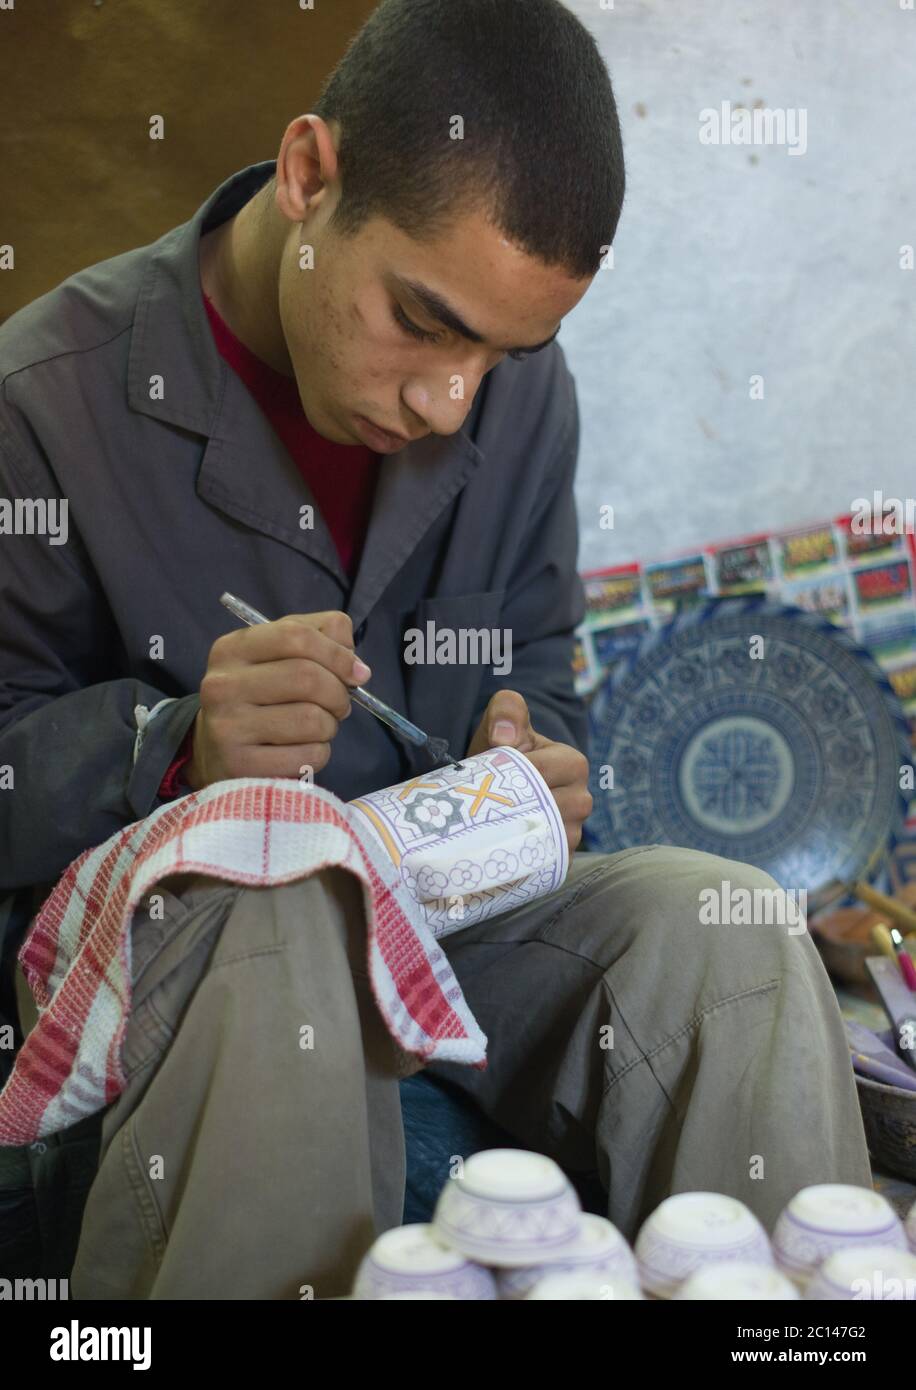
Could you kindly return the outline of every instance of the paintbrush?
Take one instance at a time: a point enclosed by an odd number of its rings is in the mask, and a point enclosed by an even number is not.
[[[416,746],[425,748],[436,765],[451,763],[459,769],[462,765],[459,760],[453,757],[446,740],[429,734],[369,691],[359,686],[348,688],[351,698],[392,729],[406,741]],[[223,593],[219,601],[241,621],[250,626],[268,624],[271,620],[244,601],[229,593]]]

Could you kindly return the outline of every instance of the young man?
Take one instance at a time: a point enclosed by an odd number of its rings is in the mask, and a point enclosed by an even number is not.
[[[558,0],[385,0],[352,44],[313,112],[290,123],[276,159],[233,175],[188,222],[151,245],[84,271],[10,320],[0,333],[0,495],[68,500],[66,545],[35,534],[4,537],[0,558],[10,626],[0,654],[0,762],[15,769],[15,788],[0,800],[0,890],[41,895],[77,854],[181,792],[239,776],[298,777],[304,765],[344,800],[425,770],[427,765],[348,698],[353,684],[368,685],[464,756],[505,741],[525,752],[553,789],[574,851],[588,810],[585,715],[571,676],[572,633],[583,616],[573,484],[578,438],[575,390],[555,334],[590,285],[615,234],[625,187],[613,89],[591,37]],[[409,1069],[390,1041],[367,987],[362,897],[355,879],[338,869],[267,891],[191,877],[164,885],[166,921],[134,918],[133,1009],[123,1052],[129,1086],[105,1113],[99,1169],[88,1198],[72,1283],[74,1297],[290,1297],[344,1293],[373,1234],[401,1221],[405,1161],[397,1080]],[[557,893],[449,938],[445,949],[489,1043],[487,1071],[435,1065],[520,1142],[603,1179],[610,1217],[628,1234],[669,1191],[709,1187],[742,1197],[769,1223],[796,1189],[812,1181],[871,1181],[840,1015],[810,938],[763,926],[738,934],[699,925],[699,893],[710,885],[775,886],[757,869],[685,850],[650,845],[611,856],[578,854]],[[513,636],[510,680],[482,667],[405,664],[404,630],[431,621],[439,628],[505,628]],[[279,621],[239,631],[216,602],[229,589]],[[306,1016],[326,1043],[306,1069],[290,1041]]]

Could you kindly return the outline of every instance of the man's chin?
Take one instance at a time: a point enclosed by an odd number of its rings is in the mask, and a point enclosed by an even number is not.
[[[316,411],[310,411],[303,405],[304,411],[311,427],[323,438],[331,442],[344,445],[361,445],[362,441],[356,433],[354,429],[341,423],[335,418]]]

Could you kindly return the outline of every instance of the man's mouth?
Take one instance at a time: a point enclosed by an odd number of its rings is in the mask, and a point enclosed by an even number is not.
[[[359,432],[363,438],[370,446],[385,452],[392,452],[402,448],[409,444],[411,440],[402,434],[385,429],[366,417],[358,414],[355,419],[359,428]]]

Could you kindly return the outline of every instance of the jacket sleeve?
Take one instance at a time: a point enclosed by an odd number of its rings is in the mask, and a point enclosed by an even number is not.
[[[23,518],[36,499],[60,499],[58,483],[38,447],[28,449],[13,440],[0,415],[0,500],[5,520],[0,535],[0,893],[40,884],[53,884],[76,856],[155,809],[160,782],[199,707],[199,694],[177,696],[134,678],[111,678],[125,664],[119,633],[70,514],[65,543],[52,544],[48,534],[23,534],[12,527],[19,499]]]
[[[502,676],[486,669],[470,735],[474,732],[492,696],[502,687],[519,691],[528,703],[533,729],[544,736],[588,752],[587,712],[584,700],[576,693],[572,665],[575,630],[584,618],[586,607],[583,585],[578,572],[578,528],[574,484],[579,444],[579,415],[574,382],[569,375],[569,404],[565,412],[562,431],[545,469],[545,478],[530,517],[524,544],[519,547],[519,557],[504,599],[500,625],[512,634],[512,670]]]

